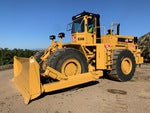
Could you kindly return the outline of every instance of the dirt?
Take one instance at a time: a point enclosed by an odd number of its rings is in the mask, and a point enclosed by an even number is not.
[[[141,68],[137,68],[136,71],[135,75],[131,81],[125,82],[118,82],[102,78],[94,82],[92,82],[65,90],[63,90],[51,93],[47,93],[32,101],[27,105],[25,105],[22,97],[11,80],[13,77],[13,72],[12,68],[11,70],[0,71],[0,87],[1,85],[0,92],[0,113],[150,113],[150,64],[143,64]]]

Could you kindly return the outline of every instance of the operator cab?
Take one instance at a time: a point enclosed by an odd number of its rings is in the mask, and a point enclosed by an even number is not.
[[[100,37],[100,24],[99,20],[100,16],[99,14],[95,14],[87,12],[83,12],[79,14],[72,17],[72,22],[73,20],[72,27],[72,31],[71,29],[72,35],[72,43],[85,44],[92,44],[99,43],[101,42]]]

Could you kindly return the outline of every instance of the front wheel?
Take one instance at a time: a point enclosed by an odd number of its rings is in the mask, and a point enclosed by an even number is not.
[[[36,52],[34,55],[34,57],[38,63],[41,61],[40,57],[44,54],[44,50],[43,50]]]
[[[64,49],[57,50],[51,55],[48,57],[46,64],[46,66],[49,66],[53,68],[58,71],[67,76],[72,76],[77,74],[84,73],[88,71],[88,64],[85,57],[81,52],[76,49],[72,48],[62,48]]]

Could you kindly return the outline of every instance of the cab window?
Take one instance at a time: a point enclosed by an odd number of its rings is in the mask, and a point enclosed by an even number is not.
[[[72,33],[80,32],[84,32],[84,22],[83,18],[76,20],[73,22],[72,29]]]
[[[89,33],[93,33],[94,29],[94,19],[88,19],[88,31]]]

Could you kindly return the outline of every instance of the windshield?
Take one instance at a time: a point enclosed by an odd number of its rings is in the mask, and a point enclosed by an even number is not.
[[[84,21],[82,17],[81,19],[75,20],[72,25],[72,33],[80,32],[84,32]]]

